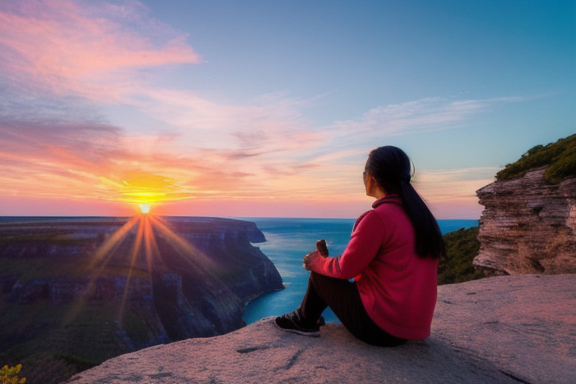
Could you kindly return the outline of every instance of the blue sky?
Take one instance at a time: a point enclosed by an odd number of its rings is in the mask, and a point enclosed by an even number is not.
[[[145,200],[165,215],[355,217],[369,207],[370,199],[364,196],[360,176],[368,151],[380,145],[396,145],[407,151],[417,167],[415,185],[439,218],[479,218],[481,210],[474,191],[491,182],[496,172],[535,145],[553,142],[576,132],[576,1],[278,1],[29,1],[0,3],[0,54],[7,58],[1,65],[0,86],[6,90],[0,98],[0,181],[4,187],[0,213],[9,214],[118,214]]]

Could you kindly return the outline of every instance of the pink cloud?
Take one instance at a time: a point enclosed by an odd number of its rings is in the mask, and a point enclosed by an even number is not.
[[[324,201],[301,199],[288,199],[284,200],[266,199],[247,199],[239,202],[221,199],[222,200],[213,199],[209,200],[197,199],[196,200],[180,201],[154,207],[154,213],[160,215],[176,216],[180,215],[201,216],[244,217],[287,217],[310,218],[355,218],[370,208],[371,201],[359,199],[353,200],[335,199],[335,201],[324,200]]]
[[[123,203],[96,199],[86,199],[76,198],[72,196],[63,197],[59,196],[55,197],[33,196],[18,195],[2,195],[0,202],[0,215],[5,216],[131,216],[137,213],[137,207],[128,205]]]
[[[74,91],[80,94],[103,98],[102,93],[107,90],[109,99],[112,86],[115,82],[132,83],[135,79],[125,73],[139,68],[188,63],[198,63],[201,59],[186,42],[187,35],[175,31],[147,16],[145,8],[135,2],[127,2],[120,6],[100,2],[66,1],[43,1],[24,0],[16,2],[0,2],[0,48],[3,58],[0,68],[22,83],[30,84],[30,76],[43,91],[60,92]]]

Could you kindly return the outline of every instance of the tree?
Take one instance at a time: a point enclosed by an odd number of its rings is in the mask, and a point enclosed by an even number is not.
[[[20,372],[23,365],[19,364],[11,368],[7,365],[3,366],[0,370],[0,384],[23,384],[26,382],[26,378],[19,378],[18,375]]]

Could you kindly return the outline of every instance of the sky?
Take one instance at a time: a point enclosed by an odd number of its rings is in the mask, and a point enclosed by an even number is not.
[[[374,1],[184,0],[103,1],[99,0],[0,0],[0,216],[119,216],[135,214],[144,202],[153,214],[194,216],[355,218],[370,208],[373,199],[365,196],[362,173],[369,151],[388,144],[402,148],[412,159],[416,172],[412,183],[438,219],[478,219],[483,211],[475,192],[494,181],[495,173],[536,145],[550,143],[576,133],[576,1],[486,0],[378,0]]]

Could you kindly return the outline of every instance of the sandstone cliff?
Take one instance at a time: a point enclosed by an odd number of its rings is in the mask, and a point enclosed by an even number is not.
[[[576,381],[576,278],[571,275],[540,276],[536,275],[494,277],[463,283],[440,286],[431,337],[424,341],[412,342],[397,348],[379,348],[362,343],[352,336],[339,324],[329,324],[321,328],[321,338],[311,338],[287,333],[276,328],[269,318],[224,336],[192,339],[145,349],[112,359],[69,380],[70,384],[107,384],[142,383],[152,384],[207,383],[346,383],[511,384],[572,384]]]
[[[569,273],[576,273],[576,177],[568,177],[556,185],[545,180],[544,176],[547,166],[526,172],[523,176],[509,180],[497,181],[477,191],[479,201],[485,208],[480,219],[478,240],[481,244],[479,254],[474,260],[474,265],[495,274],[519,274],[542,273],[546,274]]]
[[[45,219],[30,221],[0,223],[0,288],[0,357],[3,363],[19,363],[35,369],[28,382],[56,383],[70,376],[79,365],[97,364],[108,358],[149,346],[188,338],[214,336],[235,330],[243,326],[242,313],[248,301],[263,294],[283,288],[280,275],[270,260],[252,243],[265,242],[264,236],[254,223],[236,220],[211,218],[154,218],[143,217],[131,219],[97,218]],[[58,372],[59,380],[50,378],[50,369]]]

